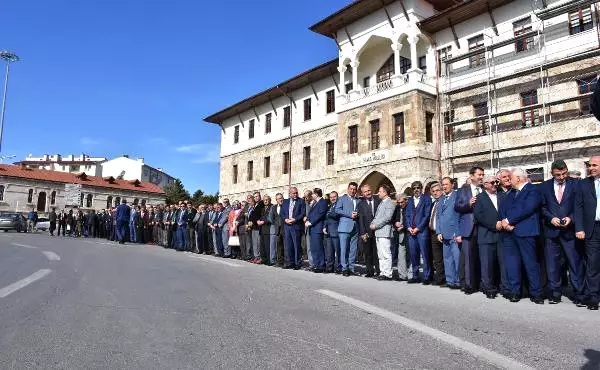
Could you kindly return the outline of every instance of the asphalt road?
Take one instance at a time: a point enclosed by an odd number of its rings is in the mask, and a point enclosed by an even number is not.
[[[491,301],[480,295],[469,296],[437,287],[375,281],[371,279],[285,270],[206,256],[197,256],[149,246],[129,245],[122,246],[101,240],[86,240],[2,232],[0,236],[0,369],[42,368],[47,369],[291,369],[368,369],[383,368],[406,369],[543,368],[600,368],[600,314],[567,304],[537,306],[525,300],[516,304],[500,299]]]

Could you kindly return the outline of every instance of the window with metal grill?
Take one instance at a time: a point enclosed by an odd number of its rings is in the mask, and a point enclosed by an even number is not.
[[[407,58],[400,56],[400,70],[401,74],[406,74],[411,68],[411,60],[408,58]]]
[[[592,15],[591,6],[586,6],[588,7],[578,9],[578,10],[569,13],[569,30],[571,35],[575,34],[589,30],[593,28],[593,22]]]
[[[394,125],[394,144],[400,144],[405,143],[405,129],[404,114],[402,113],[398,113],[393,115]]]
[[[388,80],[395,74],[394,57],[393,53],[380,68],[377,73],[377,83]]]
[[[454,126],[450,125],[449,124],[454,121],[454,110],[450,110],[443,113],[444,125],[444,138],[446,142],[448,142],[452,140],[454,135]]]
[[[538,108],[529,108],[522,112],[522,127],[528,127],[537,126],[539,123],[539,112]],[[522,107],[526,107],[538,104],[537,90],[531,90],[520,94]]]
[[[485,54],[483,49],[484,47],[484,39],[483,35],[478,35],[468,40],[469,52],[481,49],[481,53],[476,54],[469,57],[469,66],[472,68],[485,64]]]
[[[379,119],[371,121],[370,122],[370,149],[373,150],[379,149],[380,145],[380,138],[379,134],[380,128],[380,123]]]
[[[517,21],[513,23],[513,28],[514,36],[517,37],[520,35],[526,34],[532,31],[531,19],[528,16],[527,18]],[[528,36],[530,37],[518,38],[515,42],[515,48],[517,53],[533,49],[534,41],[533,36]]]

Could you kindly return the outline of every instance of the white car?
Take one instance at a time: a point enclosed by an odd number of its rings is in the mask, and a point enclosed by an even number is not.
[[[36,230],[48,231],[50,226],[50,223],[48,218],[38,218],[38,220],[35,227]]]

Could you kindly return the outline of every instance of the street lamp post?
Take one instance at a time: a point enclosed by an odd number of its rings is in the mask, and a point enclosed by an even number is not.
[[[0,116],[0,154],[1,152],[2,139],[4,122],[7,91],[8,83],[10,68],[11,63],[19,61],[19,57],[15,54],[8,51],[0,51],[0,58],[6,61],[6,65],[5,80],[3,92],[2,106]]]

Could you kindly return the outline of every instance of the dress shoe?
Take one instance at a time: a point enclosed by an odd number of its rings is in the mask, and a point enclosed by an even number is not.
[[[342,274],[342,271],[340,270],[335,270],[334,273],[338,275]]]
[[[425,280],[421,283],[424,285],[431,285],[432,283],[433,282],[429,279],[427,280]]]
[[[489,299],[494,299],[496,298],[496,294],[494,293],[486,293],[486,297]]]
[[[282,269],[291,269],[291,266],[282,266]]]
[[[592,304],[588,304],[587,307],[588,310],[598,310],[599,308],[599,304],[597,303],[590,303]]]
[[[552,296],[548,298],[549,302],[549,304],[557,304],[561,302],[561,296]]]
[[[364,275],[367,279],[368,278],[374,277],[374,274],[372,273],[368,273]]]
[[[358,276],[358,277],[362,276],[361,274],[355,271],[349,271],[349,275],[352,276]]]
[[[440,288],[445,288],[450,286],[445,283],[442,283],[440,284],[439,285]]]
[[[377,277],[377,280],[382,281],[391,281],[392,279],[391,277],[383,276],[385,275],[381,275]]]
[[[348,277],[350,275],[349,272],[350,271],[344,270],[342,273],[342,274],[344,277]]]
[[[399,277],[399,281],[407,282],[408,280],[408,278],[406,277]]]
[[[412,279],[408,279],[407,283],[410,284],[416,284],[420,282],[420,280],[416,278],[410,278]]]
[[[533,303],[538,304],[544,304],[544,299],[541,297],[532,297],[534,296],[530,297],[530,299]]]
[[[450,284],[452,285],[448,285],[449,289],[454,290],[459,290],[461,289],[459,285],[454,285]]]
[[[401,278],[397,275],[395,275],[391,278],[395,281],[401,281]]]
[[[300,270],[302,268],[300,266],[296,266],[292,269],[296,270]]]
[[[515,303],[519,302],[520,301],[520,297],[517,295],[512,294],[508,294],[507,297],[510,302]]]
[[[316,268],[311,272],[316,273],[324,273],[324,271],[325,270]]]
[[[475,291],[475,290],[471,288],[465,288],[463,291],[465,295],[470,295],[476,292]]]

